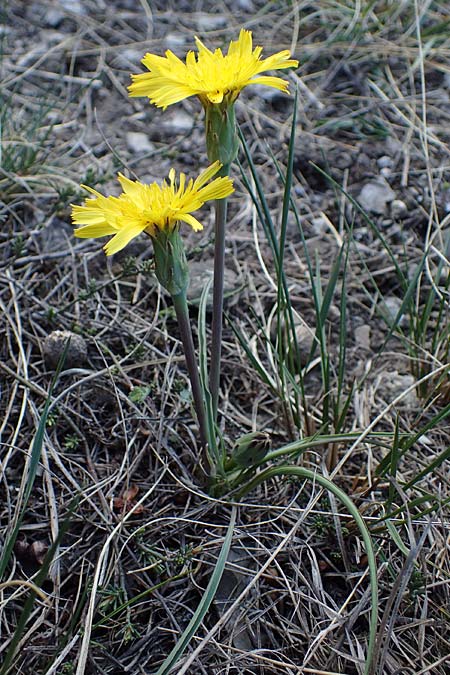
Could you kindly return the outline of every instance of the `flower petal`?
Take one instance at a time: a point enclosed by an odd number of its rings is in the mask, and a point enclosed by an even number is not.
[[[259,62],[257,72],[263,72],[269,70],[274,70],[294,67],[294,68],[298,67],[298,61],[290,58],[290,53],[288,50],[284,50],[264,59]]]
[[[179,216],[179,220],[180,220],[187,223],[192,227],[194,231],[199,231],[203,229],[203,225],[193,216],[185,213]]]
[[[218,104],[222,102],[224,96],[224,92],[219,90],[212,92],[207,92],[206,96],[210,102],[214,104]]]
[[[137,225],[125,226],[118,232],[115,235],[104,247],[107,257],[123,249],[131,240],[139,235],[145,228],[145,224],[143,225]]]
[[[214,176],[215,176],[222,166],[219,160],[214,161],[209,167],[202,172],[200,174],[194,182],[194,188],[197,189],[201,188],[204,185]]]
[[[105,223],[103,224],[91,224],[78,228],[74,230],[74,236],[81,238],[98,238],[106,236],[117,233],[117,229]]]
[[[258,76],[260,77],[252,78],[249,82],[249,84],[259,84],[275,88],[283,92],[287,93],[289,90],[289,83],[283,79],[275,76]]]
[[[125,177],[123,174],[119,173],[118,175],[118,179],[120,183],[125,194],[129,196],[132,201],[136,203],[139,207],[144,208],[145,204],[146,188],[147,187],[138,181],[133,181]]]
[[[233,180],[228,177],[219,177],[210,183],[210,184],[203,187],[198,191],[198,195],[201,199],[204,202],[215,199],[221,199],[228,196],[234,192]]]

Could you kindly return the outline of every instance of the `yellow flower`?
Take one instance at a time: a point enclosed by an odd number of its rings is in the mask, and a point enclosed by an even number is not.
[[[261,60],[262,47],[252,48],[252,33],[242,28],[237,41],[230,41],[228,52],[225,56],[219,48],[211,52],[199,39],[195,38],[198,51],[197,56],[193,51],[188,52],[185,64],[168,49],[164,58],[147,52],[142,62],[150,72],[131,76],[133,81],[129,88],[130,96],[134,97],[147,96],[151,103],[164,109],[168,106],[193,95],[197,95],[205,108],[211,104],[220,104],[225,97],[228,103],[233,103],[243,88],[251,84],[260,84],[275,88],[284,92],[288,92],[288,83],[280,77],[258,75],[266,71],[276,70],[298,66],[298,61],[291,59],[288,49]]]
[[[114,235],[104,248],[108,256],[121,250],[134,238],[144,231],[154,238],[159,231],[171,232],[179,221],[187,222],[194,230],[201,230],[203,225],[190,213],[197,210],[207,201],[226,197],[234,191],[232,181],[227,177],[218,177],[207,184],[221,168],[221,164],[217,160],[195,179],[187,182],[185,174],[180,172],[178,182],[173,168],[169,174],[169,182],[163,181],[161,186],[154,182],[149,185],[130,180],[119,173],[118,178],[123,190],[119,197],[106,197],[89,187],[83,186],[96,197],[85,200],[84,206],[72,205],[72,215],[73,225],[82,225],[74,231],[75,236],[82,238],[96,238],[110,235]]]

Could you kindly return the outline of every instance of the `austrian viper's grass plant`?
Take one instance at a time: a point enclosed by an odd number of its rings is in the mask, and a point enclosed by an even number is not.
[[[343,461],[339,462],[337,450],[343,444],[350,445],[347,454],[362,441],[387,449],[388,459],[379,475],[395,481],[398,464],[406,447],[416,441],[396,427],[395,432],[378,432],[375,419],[363,432],[344,432],[354,390],[345,377],[347,333],[347,281],[352,240],[351,226],[339,239],[339,248],[325,278],[319,254],[311,257],[292,189],[297,125],[297,96],[295,101],[285,169],[272,157],[283,191],[280,225],[274,221],[250,151],[241,133],[241,140],[249,174],[242,167],[241,174],[272,251],[276,282],[275,345],[269,348],[275,376],[269,377],[237,328],[233,327],[252,363],[277,394],[283,406],[293,443],[275,449],[268,434],[259,430],[240,436],[234,448],[228,448],[216,425],[219,391],[222,332],[224,256],[227,201],[234,187],[228,177],[232,163],[236,160],[239,146],[234,104],[241,91],[249,85],[265,85],[286,93],[289,87],[284,79],[261,73],[298,66],[287,49],[262,60],[262,47],[253,48],[251,33],[242,29],[238,40],[230,43],[227,55],[219,49],[211,51],[197,38],[197,54],[189,52],[184,63],[169,50],[163,57],[147,53],[142,62],[149,72],[132,76],[131,97],[147,97],[151,103],[163,109],[188,97],[197,96],[205,111],[206,150],[211,166],[194,181],[170,171],[168,183],[145,185],[118,175],[123,192],[119,197],[106,197],[89,187],[91,195],[82,206],[72,206],[76,237],[111,237],[104,249],[109,256],[123,249],[132,239],[145,232],[152,240],[156,278],[172,297],[185,354],[199,426],[200,443],[209,463],[210,493],[217,497],[229,492],[239,500],[263,482],[273,478],[296,477],[318,485],[344,506],[354,521],[365,548],[371,588],[371,606],[367,654],[364,663],[364,673],[372,673],[375,665],[378,587],[375,551],[371,533],[357,506],[333,480]],[[205,308],[208,288],[204,290],[199,309],[199,366],[196,358],[186,300],[189,272],[179,226],[182,221],[198,231],[202,224],[191,214],[212,198],[216,200],[214,277],[211,364],[208,374]],[[296,329],[296,318],[285,268],[287,232],[289,218],[294,218],[302,244],[315,315],[314,336],[306,368],[302,362]],[[158,670],[158,675],[170,672],[205,616],[217,590],[231,543],[235,516],[234,510],[219,559],[202,600],[177,644]],[[307,375],[316,353],[321,376],[321,410],[311,413],[308,402]],[[408,553],[389,516],[396,512],[395,489],[390,489],[387,518],[377,520],[377,526],[385,526],[404,553]],[[332,359],[331,306],[338,297],[339,309],[337,364]],[[286,462],[302,462],[309,451],[329,453],[320,464],[326,475],[319,473],[319,466],[312,469]],[[83,665],[86,661],[89,633],[83,639]],[[95,603],[92,595],[89,609],[92,619]],[[439,466],[446,456],[445,452],[432,466]],[[405,301],[412,296],[412,287],[408,286]],[[129,605],[126,600],[120,602],[120,610]],[[180,670],[184,674],[191,659]]]
[[[107,15],[93,2],[82,2],[84,15],[61,7],[64,22],[53,31],[45,3],[10,0],[0,11],[0,45],[6,46],[3,75],[1,207],[3,266],[0,272],[1,345],[0,462],[4,553],[0,603],[2,635],[0,672],[73,673],[144,670],[156,674],[285,669],[344,673],[415,667],[445,675],[447,658],[448,554],[448,268],[445,105],[445,63],[439,56],[449,47],[447,2],[319,3],[263,3],[256,14],[241,12],[260,37],[234,33],[235,15],[221,33],[222,12],[206,3],[158,18],[157,8],[127,12],[118,1]],[[212,392],[217,351],[211,354],[211,297],[192,287],[189,326],[197,337],[194,356],[204,407],[203,443],[189,412],[192,395],[180,347],[175,308],[155,280],[156,256],[162,282],[176,291],[184,285],[183,252],[168,232],[153,247],[151,222],[139,233],[139,210],[125,205],[117,195],[141,188],[124,166],[140,175],[166,175],[172,165],[197,177],[208,158],[223,165],[205,185],[229,172],[241,192],[217,201],[215,260],[219,261],[226,221],[227,273],[238,270],[242,283],[231,292],[222,342],[219,413],[213,412]],[[88,360],[60,373],[55,389],[40,344],[53,329],[69,329],[85,339]],[[383,215],[364,214],[353,202],[369,176],[379,173],[381,152],[392,161],[382,173],[408,212],[398,219],[388,207]],[[86,215],[100,195],[116,213],[102,243],[68,238],[69,201]],[[137,72],[142,44],[155,58],[141,73],[169,84],[165,92],[191,95],[165,107],[149,97],[126,99],[129,72]],[[177,220],[192,278],[207,271],[211,244],[205,233],[190,233],[193,223]],[[214,341],[219,337],[220,272],[215,270]],[[68,506],[76,493],[82,495],[59,548]],[[118,170],[132,179],[125,187],[108,188]],[[106,258],[100,246],[108,241],[108,252],[132,235],[125,249]],[[302,55],[300,77],[280,67]],[[190,118],[183,133],[171,127],[177,116]],[[208,496],[194,466],[209,472]],[[147,136],[151,144],[128,143],[134,133]],[[195,147],[205,119],[210,134]],[[241,128],[238,162],[234,111]],[[279,75],[276,88],[256,80]],[[408,383],[392,390],[396,371]],[[208,33],[204,10],[219,28]],[[205,211],[187,212],[206,226]],[[333,177],[318,176],[312,160]],[[201,40],[195,43],[189,27],[195,25]],[[19,516],[18,546],[11,549]],[[168,44],[178,56],[164,56]],[[210,74],[215,84],[201,88]]]
[[[75,229],[75,236],[83,238],[94,238],[113,235],[104,248],[107,255],[111,255],[121,250],[136,236],[145,233],[152,239],[156,277],[172,298],[180,330],[199,426],[201,445],[205,451],[214,444],[208,439],[208,426],[206,418],[204,396],[200,382],[190,322],[186,295],[189,282],[189,272],[184,247],[179,228],[181,222],[188,223],[196,232],[204,226],[191,214],[212,199],[223,199],[233,192],[232,181],[226,176],[216,176],[222,166],[217,160],[195,179],[186,180],[185,174],[181,173],[177,181],[175,171],[171,169],[168,180],[159,185],[155,182],[149,185],[130,180],[119,173],[119,181],[123,190],[119,197],[110,196],[106,197],[91,188],[85,188],[94,196],[85,200],[83,206],[73,205],[72,210],[73,223],[80,226]],[[210,461],[210,471],[213,475],[217,469],[215,461]]]
[[[282,78],[260,74],[264,72],[298,67],[298,60],[291,59],[289,50],[284,50],[266,58],[261,58],[262,46],[253,47],[251,31],[242,29],[237,41],[231,41],[226,55],[219,47],[212,52],[196,37],[197,54],[191,51],[187,54],[185,64],[172,51],[167,50],[164,57],[147,53],[141,61],[149,72],[131,76],[133,81],[129,88],[130,97],[147,97],[151,103],[164,109],[171,105],[191,96],[197,96],[205,110],[205,129],[207,153],[211,162],[220,161],[222,175],[228,175],[232,162],[237,158],[238,142],[234,104],[241,91],[249,85],[264,85],[288,93],[288,82]],[[214,271],[211,359],[209,380],[214,412],[216,416],[218,406],[222,337],[227,200],[216,201]]]

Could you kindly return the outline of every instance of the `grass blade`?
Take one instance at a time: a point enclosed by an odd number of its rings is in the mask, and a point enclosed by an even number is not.
[[[345,492],[331,481],[323,476],[307,468],[285,465],[265,469],[249,483],[239,490],[237,497],[241,498],[263,482],[275,476],[297,476],[318,484],[323,488],[330,491],[348,510],[355,520],[364,542],[368,563],[371,588],[371,611],[369,627],[369,639],[364,673],[367,675],[371,672],[372,662],[376,641],[376,635],[378,615],[378,585],[376,559],[370,533],[357,508]]]
[[[37,593],[35,589],[31,589],[17,623],[15,631],[0,670],[0,675],[6,675],[10,670],[13,660],[22,637],[24,633],[27,622],[32,612]],[[68,515],[63,522],[56,538],[46,554],[42,564],[34,580],[34,584],[38,590],[41,587],[47,576],[53,559],[63,537],[69,528],[71,516],[78,504],[79,499],[77,497],[69,504]]]
[[[6,569],[17,538],[31,493],[33,488],[39,464],[46,428],[48,415],[52,399],[52,394],[64,364],[69,346],[71,340],[68,340],[61,355],[54,375],[50,386],[49,391],[39,423],[37,431],[32,444],[25,488],[22,502],[22,506],[13,529],[8,538],[2,552],[0,559],[0,581]]]
[[[236,507],[233,507],[229,524],[222,548],[212,575],[204,594],[191,620],[174,647],[168,656],[158,670],[156,675],[168,675],[181,656],[195,633],[201,624],[214,598],[223,573],[230,548],[232,540],[236,518]]]

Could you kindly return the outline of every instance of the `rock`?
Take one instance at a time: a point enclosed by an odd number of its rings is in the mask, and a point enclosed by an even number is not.
[[[194,304],[198,304],[204,289],[209,280],[213,281],[213,261],[189,261],[190,282],[187,293],[188,301]],[[231,268],[225,268],[224,277],[224,296],[226,297],[237,291],[240,287],[238,275]],[[213,284],[211,283],[206,305],[208,310],[212,310]]]
[[[393,219],[398,220],[405,218],[408,214],[408,207],[404,201],[398,199],[394,199],[391,204],[391,215]]]
[[[64,364],[62,369],[67,369],[84,365],[87,359],[87,347],[85,339],[77,334],[67,330],[55,330],[44,339],[42,345],[42,349],[45,365],[51,369],[55,369],[64,350],[68,340],[70,340]]]
[[[322,235],[327,232],[329,232],[329,224],[324,216],[320,215],[312,219],[311,223],[314,233],[318,236]]]
[[[388,208],[388,204],[392,202],[397,196],[383,177],[379,177],[371,182],[366,184],[362,189],[358,197],[358,200],[361,206],[365,211],[381,215],[386,213]]]
[[[384,399],[389,402],[398,397],[415,383],[415,378],[409,374],[401,374],[395,370],[384,370],[379,375],[379,388]],[[412,411],[416,410],[419,405],[419,401],[415,389],[411,389],[398,403],[396,407],[407,409]]]
[[[380,169],[392,167],[393,161],[391,157],[387,155],[382,155],[384,156],[379,157],[377,161],[378,166]]]
[[[395,296],[386,296],[381,303],[381,309],[384,315],[387,315],[387,318],[390,324],[395,320],[400,310],[402,304],[402,300]],[[408,316],[404,313],[397,324],[401,327],[404,327],[408,325]]]
[[[336,168],[343,170],[351,167],[355,162],[355,158],[351,153],[347,152],[339,152],[334,159],[333,164]]]
[[[82,16],[86,14],[86,11],[82,4],[81,0],[57,0],[48,10],[45,15],[44,20],[46,25],[50,27],[55,28],[61,24],[63,20],[73,15]]]
[[[64,8],[67,12],[81,16],[87,13],[83,5],[81,0],[58,0],[58,4]],[[102,2],[98,3],[97,1],[97,9],[104,9],[104,7],[98,6],[103,4]]]
[[[57,28],[61,24],[65,17],[65,13],[56,8],[50,8],[46,13],[44,19],[45,25],[52,28]]]
[[[297,343],[299,354],[300,362],[301,366],[305,366],[309,363],[309,359],[311,351],[314,341],[314,334],[312,330],[307,326],[302,323],[297,325],[295,330]],[[294,350],[295,347],[292,343],[291,350]]]
[[[155,148],[153,144],[149,139],[146,133],[142,132],[127,132],[126,137],[126,143],[129,150],[134,153],[148,153],[153,152]]]
[[[177,52],[177,50],[182,48],[184,50],[186,42],[185,36],[177,32],[177,33],[170,32],[166,35],[165,40],[165,47],[172,51]]]
[[[161,126],[166,133],[173,134],[178,134],[187,133],[193,128],[193,117],[182,110],[177,110],[175,109],[169,118],[166,113],[163,123],[162,121]]]
[[[255,8],[254,4],[252,0],[237,0],[237,4],[240,10],[250,13],[255,12]]]
[[[217,30],[226,26],[227,24],[227,18],[225,14],[217,14],[199,13],[197,16],[197,24],[199,31],[204,32],[212,31]]]
[[[141,61],[143,57],[143,51],[131,48],[125,48],[118,51],[115,57],[113,65],[128,69],[132,68],[134,73],[143,72],[142,69]]]
[[[370,350],[371,346],[370,339],[371,329],[369,325],[365,324],[366,325],[359,326],[355,328],[354,335],[356,345],[358,349],[362,349],[368,351]]]

